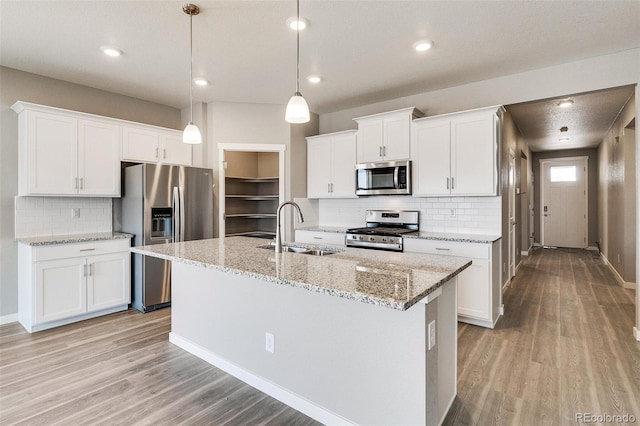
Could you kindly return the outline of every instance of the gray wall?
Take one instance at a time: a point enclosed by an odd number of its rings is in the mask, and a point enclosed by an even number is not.
[[[635,124],[631,124],[636,117],[635,104],[636,98],[632,97],[628,102],[605,137],[599,148],[600,160],[600,171],[599,180],[601,195],[599,206],[600,220],[599,236],[603,254],[625,282],[630,283],[636,282],[636,261],[637,257],[636,242],[637,193],[636,182],[636,159],[637,153]]]
[[[18,117],[9,107],[18,100],[144,123],[177,129],[181,129],[181,111],[174,108],[104,91],[20,71],[0,66],[0,173],[1,177],[0,188],[0,318],[17,313],[17,244],[14,240],[14,198],[17,194],[18,132]]]
[[[544,152],[533,152],[533,170],[535,186],[534,193],[534,241],[540,244],[540,192],[541,194],[540,160],[557,158],[583,156],[588,156],[588,245],[595,248],[598,237],[598,178],[599,174],[598,155],[598,148],[591,149],[563,150]]]

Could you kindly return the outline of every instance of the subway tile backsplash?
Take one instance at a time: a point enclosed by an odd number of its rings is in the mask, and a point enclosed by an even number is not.
[[[362,197],[358,199],[319,199],[319,226],[335,226],[358,227],[364,226],[365,220],[365,210],[387,209],[408,210],[415,210],[420,211],[420,231],[477,234],[501,234],[501,210],[502,202],[501,197],[450,197],[424,198],[404,196],[383,196],[379,197]]]
[[[87,233],[112,232],[112,198],[60,197],[15,197],[15,238],[65,235]],[[72,217],[73,209],[79,209],[80,215],[76,218]]]

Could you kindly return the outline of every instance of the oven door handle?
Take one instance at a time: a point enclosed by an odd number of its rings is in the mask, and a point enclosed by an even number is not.
[[[399,188],[399,167],[397,166],[395,167],[394,168],[394,172],[393,176],[394,188],[397,189]]]

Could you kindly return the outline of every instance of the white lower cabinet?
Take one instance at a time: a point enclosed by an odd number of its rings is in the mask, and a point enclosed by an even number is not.
[[[404,251],[468,258],[473,264],[458,275],[458,321],[490,328],[494,327],[501,314],[502,301],[500,281],[500,247],[499,240],[491,244],[487,243],[456,242],[408,238],[404,238]]]
[[[345,239],[346,235],[345,233],[316,231],[302,230],[295,230],[295,241],[300,243],[323,244],[345,245]]]
[[[130,301],[130,241],[126,239],[41,246],[34,246],[19,244],[19,320],[28,332],[38,331],[122,310],[126,310]]]

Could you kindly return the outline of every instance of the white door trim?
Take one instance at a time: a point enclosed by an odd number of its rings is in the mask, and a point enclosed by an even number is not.
[[[507,282],[510,282],[515,275],[516,271],[515,257],[516,259],[516,232],[515,228],[516,224],[515,218],[516,182],[515,183],[516,175],[516,155],[514,150],[510,147],[509,151],[508,176],[508,228],[508,265],[507,263],[508,277]]]
[[[541,238],[540,242],[542,246],[545,246],[545,242],[544,215],[542,210],[542,206],[544,202],[545,189],[544,168],[545,164],[550,163],[562,163],[568,161],[575,161],[582,160],[585,169],[584,178],[585,201],[584,210],[586,219],[584,225],[584,235],[586,236],[585,249],[588,245],[588,225],[589,221],[588,210],[589,182],[588,175],[589,170],[588,163],[589,156],[577,156],[573,157],[552,158],[544,159],[540,159],[540,188],[541,192],[540,197],[539,216],[541,234]]]

